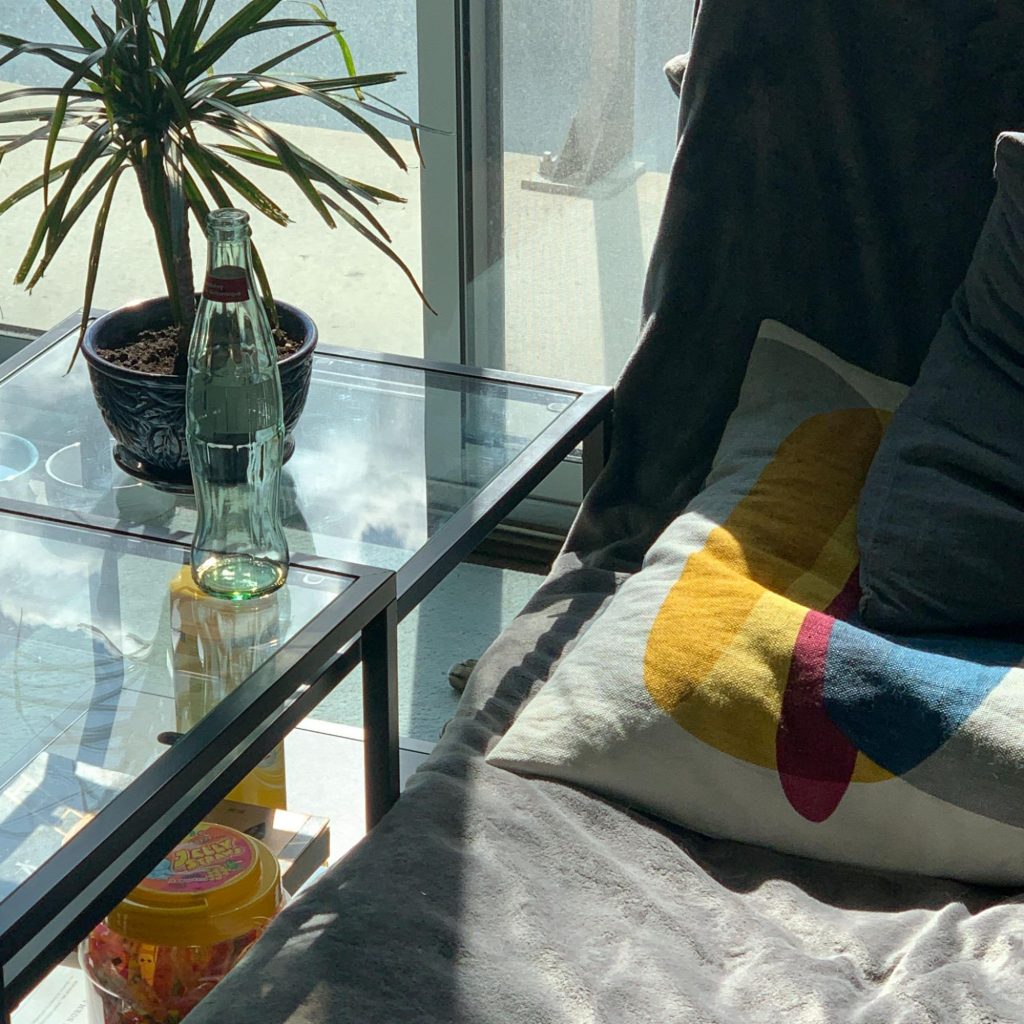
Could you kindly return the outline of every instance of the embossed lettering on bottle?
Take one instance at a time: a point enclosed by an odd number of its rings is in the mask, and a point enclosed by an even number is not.
[[[207,274],[203,291],[203,297],[216,302],[243,302],[249,299],[248,278],[244,267],[227,265],[209,269]]]

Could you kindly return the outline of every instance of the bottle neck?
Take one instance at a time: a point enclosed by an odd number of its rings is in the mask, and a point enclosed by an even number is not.
[[[247,232],[216,233],[211,232],[209,240],[208,261],[204,297],[213,301],[236,302],[248,300],[252,291],[251,248]]]
[[[251,263],[251,251],[250,240],[247,232],[242,233],[234,232],[229,234],[225,233],[212,234],[209,238],[208,259],[208,270],[223,266],[240,266],[248,269]]]

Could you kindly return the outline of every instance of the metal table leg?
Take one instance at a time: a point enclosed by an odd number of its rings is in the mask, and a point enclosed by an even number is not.
[[[367,828],[373,828],[398,799],[400,787],[398,718],[397,605],[392,602],[362,630],[362,658],[365,780]]]
[[[582,455],[583,495],[588,492],[599,474],[607,462],[610,450],[612,431],[612,412],[607,415],[582,441]]]

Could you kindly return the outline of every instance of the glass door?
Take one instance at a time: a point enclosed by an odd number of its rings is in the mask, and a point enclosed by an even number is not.
[[[442,183],[447,185],[451,206],[444,215],[448,232],[461,231],[461,250],[452,247],[444,271],[462,270],[462,358],[467,362],[532,374],[601,383],[613,383],[636,341],[643,279],[663,202],[675,146],[677,103],[662,70],[666,61],[688,49],[693,5],[672,0],[507,0],[500,4],[476,0],[420,4],[420,94],[441,77],[442,58],[463,116],[444,142],[453,158],[443,183],[433,177],[429,158],[424,176],[424,209],[436,209]],[[437,15],[425,27],[423,11],[453,8],[454,22]],[[434,236],[424,220],[424,259],[428,260]],[[441,26],[452,33],[451,48],[442,57]],[[437,353],[452,349],[452,339],[436,337]],[[435,351],[429,327],[426,352]]]
[[[543,376],[597,383],[613,383],[636,342],[644,276],[665,195],[676,135],[677,101],[664,75],[664,63],[688,49],[694,4],[660,0],[421,0],[419,7],[420,112],[425,123],[442,123],[445,111],[454,111],[449,135],[429,137],[422,179],[424,280],[429,294],[450,302],[440,317],[423,317],[426,355]],[[582,495],[579,461],[570,459],[519,512],[522,523],[560,532],[566,529]]]

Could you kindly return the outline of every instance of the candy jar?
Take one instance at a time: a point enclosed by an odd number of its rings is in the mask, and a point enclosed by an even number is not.
[[[177,1024],[231,970],[266,927],[283,902],[279,865],[271,852],[259,841],[226,826],[201,823],[186,836],[100,925],[96,926],[80,946],[79,957],[88,981],[89,1024]]]

